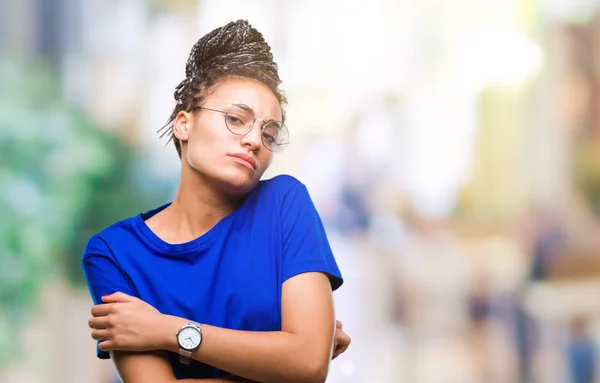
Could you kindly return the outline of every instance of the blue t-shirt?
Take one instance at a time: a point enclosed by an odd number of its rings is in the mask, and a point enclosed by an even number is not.
[[[102,303],[101,296],[119,291],[137,297],[157,308],[160,312],[211,325],[231,329],[253,331],[281,331],[281,292],[283,282],[298,274],[306,272],[322,272],[328,275],[333,291],[342,285],[343,281],[329,244],[320,218],[305,186],[293,177],[282,175],[263,181],[248,195],[243,204],[200,237],[183,244],[170,244],[163,241],[150,230],[145,221],[166,207],[167,205],[116,223],[91,238],[84,251],[82,265],[94,304]],[[169,360],[178,379],[223,376],[224,372],[195,361],[188,366],[179,363],[177,354],[169,352]],[[110,356],[97,348],[98,357],[105,359]]]

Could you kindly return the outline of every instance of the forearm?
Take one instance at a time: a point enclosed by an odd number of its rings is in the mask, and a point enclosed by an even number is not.
[[[219,378],[206,378],[204,379],[184,379],[185,383],[259,383],[253,381],[244,379],[242,380],[238,380]],[[153,383],[178,383],[182,381],[175,378],[169,379],[158,379],[154,378]],[[124,383],[128,383],[127,381],[123,380]]]
[[[175,376],[172,368],[167,359],[164,351],[141,352],[117,351],[110,351],[111,358],[114,362],[119,375],[123,383],[144,383],[148,382],[159,383],[176,383],[181,382]],[[231,377],[226,378],[206,378],[186,379],[185,383],[232,383],[234,382],[255,383],[241,378]]]
[[[298,335],[292,333],[280,331],[268,332],[254,332],[233,330],[204,325],[202,327],[203,338],[201,346],[192,355],[193,359],[245,378],[264,383],[277,382],[301,383],[306,382],[324,382],[326,377],[331,348],[331,340],[328,340],[329,347],[316,339],[310,342],[303,341]],[[176,330],[185,324],[187,320],[171,316],[165,316],[164,328],[172,330],[165,333],[164,348],[170,351],[178,352],[178,344],[174,335]]]

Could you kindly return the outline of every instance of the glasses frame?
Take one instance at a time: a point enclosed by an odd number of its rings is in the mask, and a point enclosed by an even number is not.
[[[191,112],[197,109],[202,110],[206,110],[220,113],[224,115],[225,124],[229,132],[238,136],[243,136],[251,132],[254,127],[257,120],[263,121],[261,128],[261,143],[266,149],[272,152],[281,152],[289,143],[289,132],[286,125],[283,122],[274,120],[266,121],[263,119],[255,117],[254,110],[245,104],[232,104],[230,108],[227,111],[200,106],[194,106],[188,111]],[[252,122],[247,125],[247,130],[242,133],[234,132],[229,126],[227,122],[227,116],[235,106],[248,111],[252,114]],[[279,149],[274,150],[265,143],[265,138],[262,134],[266,126],[272,122],[277,122],[280,126],[280,130],[285,133],[287,138],[285,143],[276,144]]]

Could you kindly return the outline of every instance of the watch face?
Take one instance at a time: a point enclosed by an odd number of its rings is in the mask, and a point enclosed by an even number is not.
[[[178,340],[180,347],[189,350],[196,349],[194,348],[198,347],[201,341],[201,334],[199,330],[195,327],[184,327],[178,334]]]

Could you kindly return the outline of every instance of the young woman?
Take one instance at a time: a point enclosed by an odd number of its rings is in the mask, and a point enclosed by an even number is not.
[[[281,151],[289,141],[284,112],[285,97],[279,89],[280,78],[269,47],[260,33],[241,19],[216,29],[200,39],[193,47],[186,68],[186,78],[175,90],[176,107],[164,129],[173,141],[181,160],[181,179],[177,194],[171,203],[112,225],[90,239],[83,255],[82,265],[95,306],[89,323],[100,359],[112,357],[124,383],[171,382],[179,378],[216,382],[242,378],[262,382],[325,382],[330,359],[345,350],[350,340],[334,317],[332,291],[341,286],[342,280],[319,216],[304,185],[291,176],[280,176],[261,181],[261,177],[272,161],[275,152]]]

